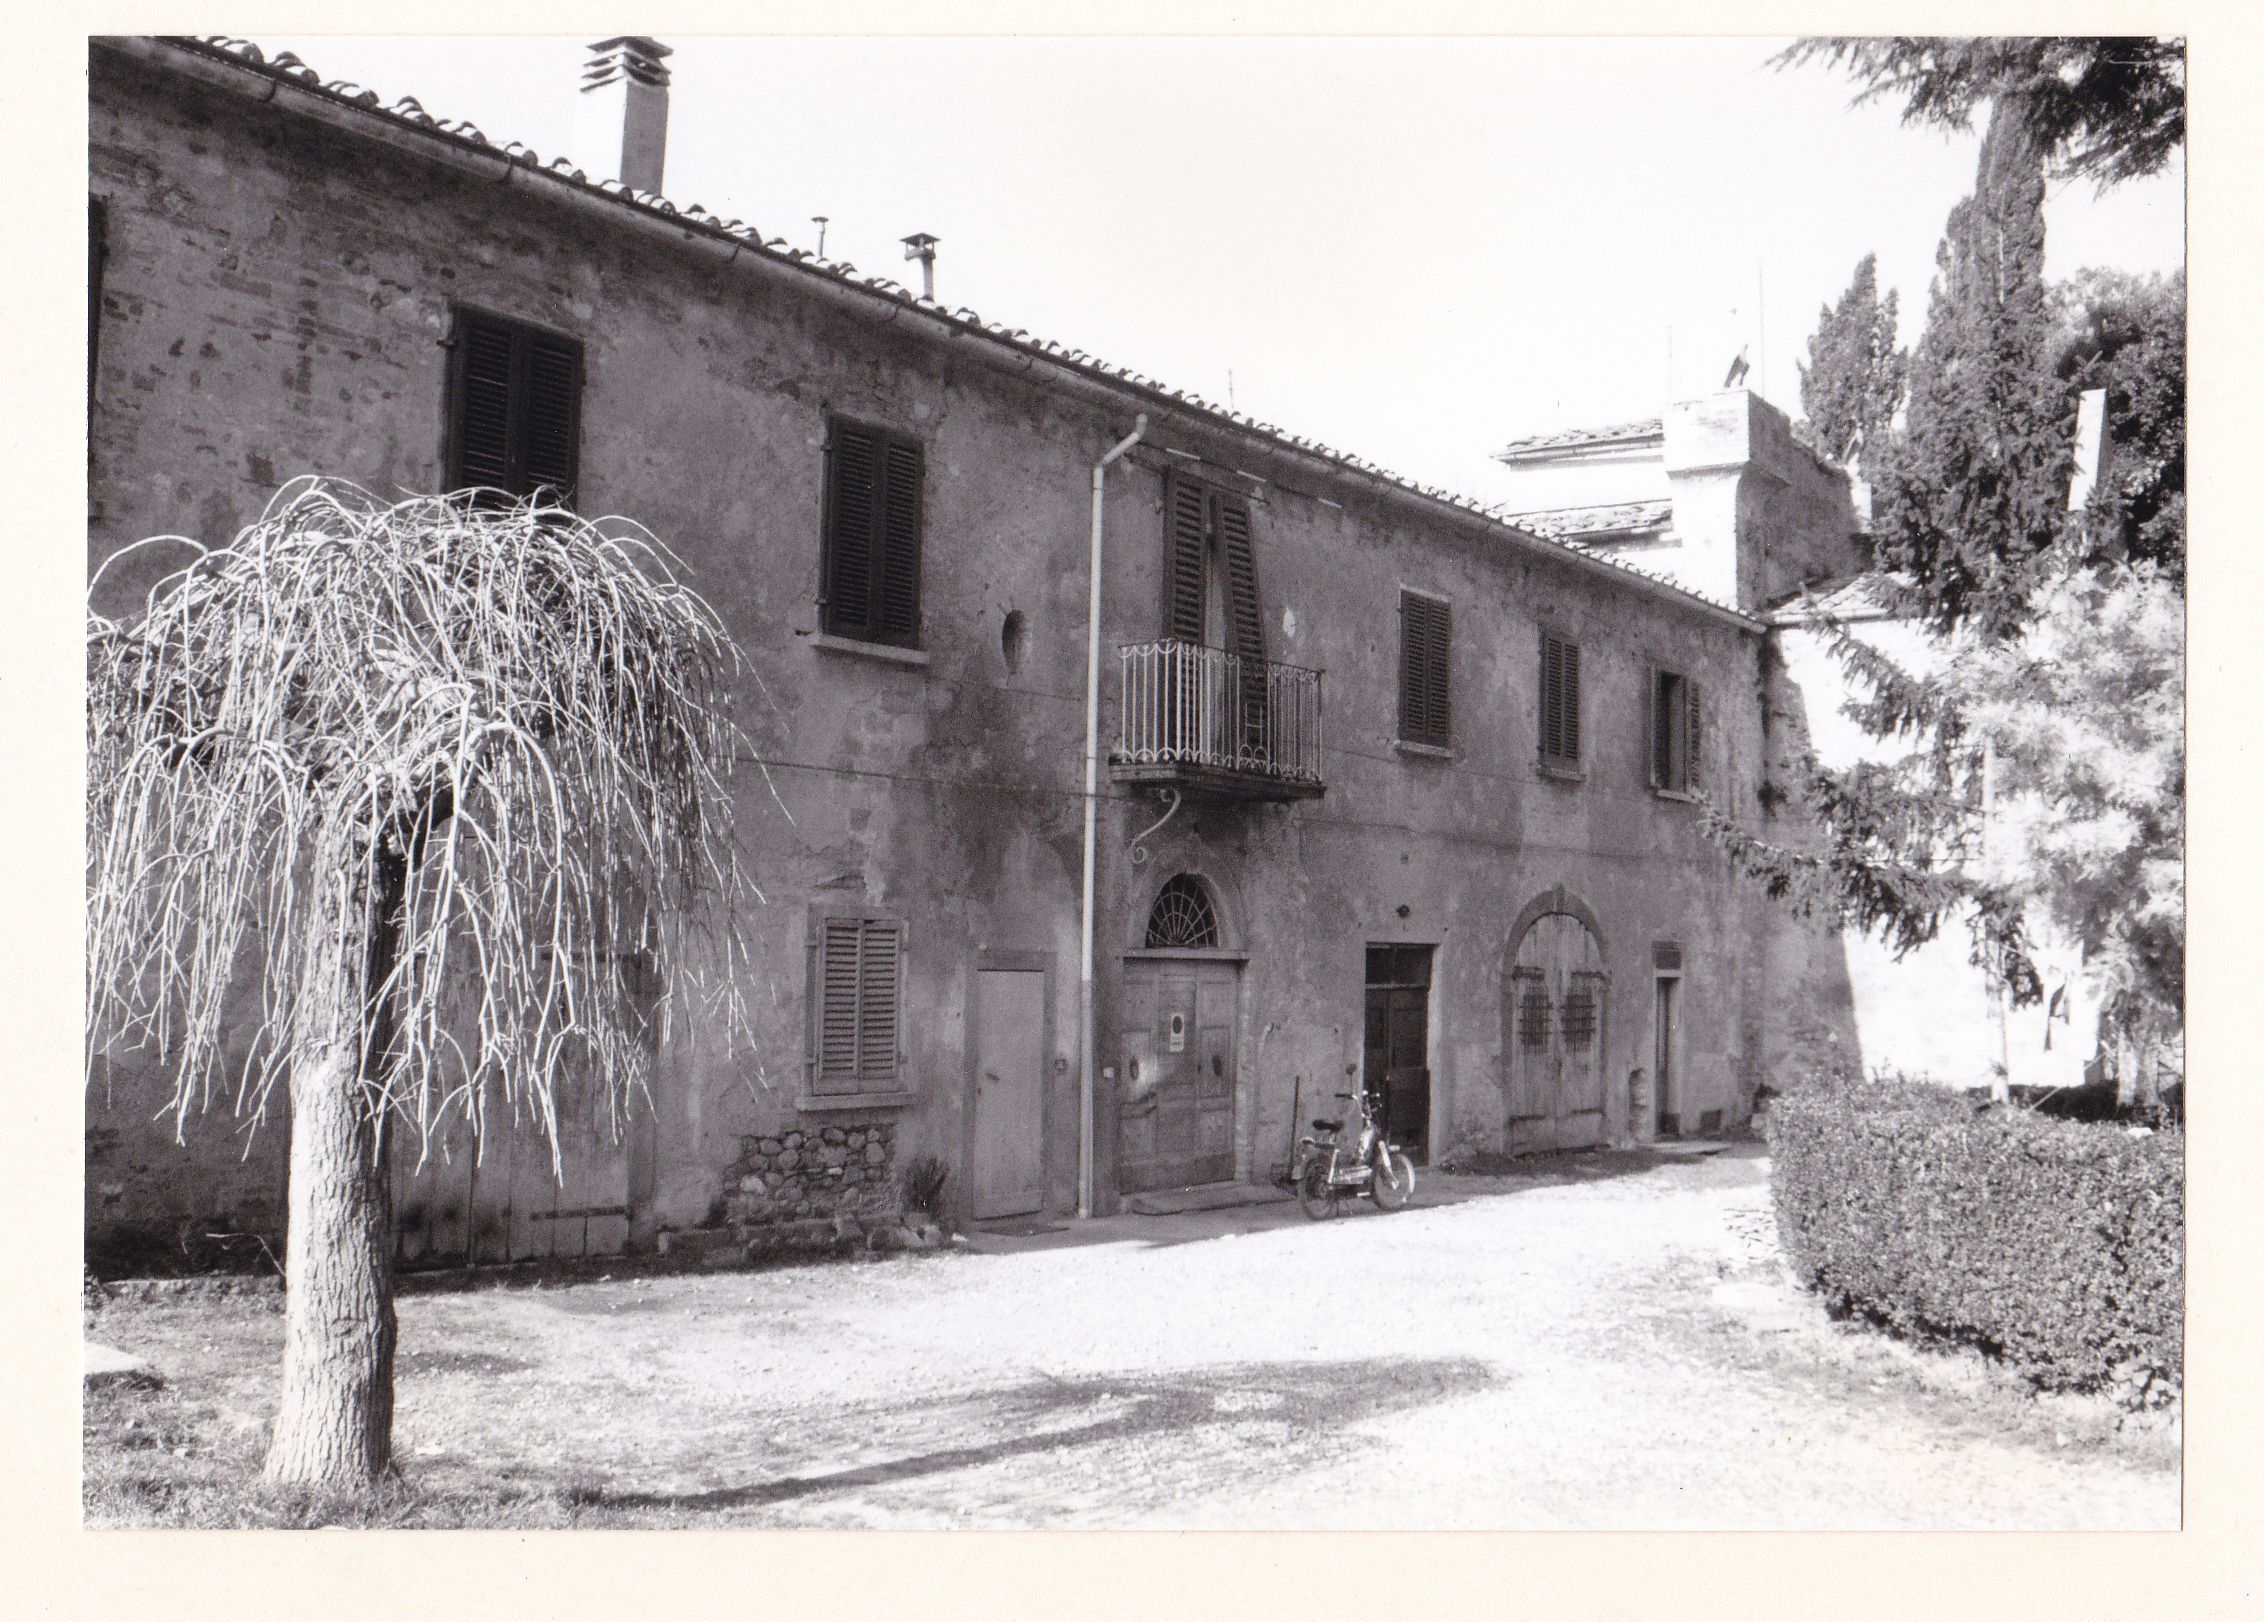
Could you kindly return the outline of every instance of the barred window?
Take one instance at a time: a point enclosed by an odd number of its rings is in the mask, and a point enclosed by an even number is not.
[[[1567,1048],[1586,1047],[1594,1040],[1596,1029],[1597,1004],[1592,986],[1583,978],[1576,980],[1566,992],[1561,1013],[1561,1031]]]
[[[1526,1048],[1544,1048],[1549,1044],[1552,1007],[1545,983],[1535,977],[1526,980],[1518,998],[1519,1043]]]

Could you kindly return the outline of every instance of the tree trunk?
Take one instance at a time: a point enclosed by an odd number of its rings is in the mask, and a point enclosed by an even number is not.
[[[263,1475],[272,1482],[345,1490],[364,1490],[390,1468],[396,1321],[393,1302],[392,1227],[385,1119],[374,1082],[390,1058],[388,1022],[369,1000],[391,969],[397,946],[402,865],[391,853],[380,853],[367,889],[353,882],[364,869],[356,852],[322,870],[335,877],[312,910],[307,970],[301,980],[290,1084],[292,1116],[286,1280],[286,1328],[281,1403]]]

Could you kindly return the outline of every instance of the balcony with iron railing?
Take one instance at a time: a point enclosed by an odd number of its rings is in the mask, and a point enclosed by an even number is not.
[[[1221,649],[1168,639],[1120,648],[1119,737],[1111,758],[1111,775],[1116,781],[1204,788],[1235,797],[1280,800],[1321,795],[1322,677],[1318,671],[1240,656]]]

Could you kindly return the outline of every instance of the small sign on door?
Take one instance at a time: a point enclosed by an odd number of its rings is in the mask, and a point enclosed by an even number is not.
[[[1187,1021],[1184,1012],[1173,1012],[1168,1019],[1168,1052],[1177,1053],[1185,1051],[1187,1037]]]

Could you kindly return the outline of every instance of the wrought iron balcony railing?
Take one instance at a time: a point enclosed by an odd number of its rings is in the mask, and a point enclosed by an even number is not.
[[[1321,793],[1322,687],[1321,672],[1250,658],[1174,639],[1120,648],[1119,738],[1111,766],[1117,779],[1205,783],[1226,791],[1269,797],[1301,797]]]

